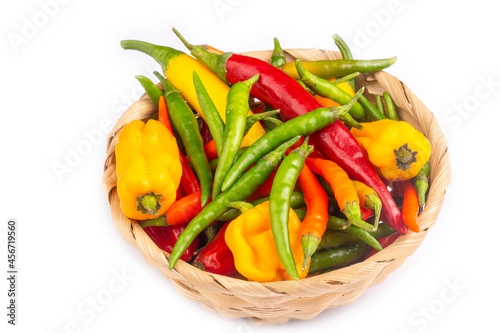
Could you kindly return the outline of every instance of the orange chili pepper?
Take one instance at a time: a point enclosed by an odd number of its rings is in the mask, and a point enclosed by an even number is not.
[[[204,150],[207,157],[207,160],[210,161],[214,159],[218,158],[218,156],[215,142],[213,139],[204,145]]]
[[[336,102],[331,99],[317,95],[315,95],[314,98],[324,107],[331,107],[340,105],[340,104]]]
[[[326,192],[321,185],[316,177],[308,166],[304,165],[298,179],[301,187],[303,190],[307,211],[299,232],[302,236],[301,241],[304,253],[304,261],[302,269],[305,269],[312,255],[316,250],[326,229],[329,217],[328,210],[328,197]]]
[[[323,177],[331,186],[336,200],[340,208],[344,214],[351,223],[363,229],[370,231],[377,230],[374,226],[362,220],[361,215],[358,194],[351,180],[345,171],[333,161],[317,158],[308,157],[306,162],[313,172]]]
[[[168,111],[165,99],[163,95],[159,98],[158,106],[159,112],[158,117],[158,121],[164,125],[165,125],[169,132],[173,134],[173,130],[168,115]]]
[[[403,221],[408,228],[416,233],[420,232],[420,228],[417,223],[418,213],[419,207],[418,194],[416,189],[411,181],[401,181],[401,187],[403,191],[403,203],[402,207]]]

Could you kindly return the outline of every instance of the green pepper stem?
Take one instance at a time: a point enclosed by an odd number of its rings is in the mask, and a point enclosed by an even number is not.
[[[154,226],[169,226],[169,225],[166,221],[166,215],[162,215],[154,219],[152,219],[144,220],[139,223],[140,225],[143,229],[147,227]]]
[[[310,259],[312,255],[313,255],[317,248],[321,239],[317,237],[311,233],[302,236],[301,242],[303,249],[304,255],[304,259],[302,267],[302,270],[305,270]]]
[[[145,214],[152,215],[156,215],[161,207],[161,205],[160,201],[162,197],[162,195],[161,194],[157,194],[153,192],[148,193],[144,195],[136,197],[137,206],[137,210],[142,213]]]
[[[400,170],[407,170],[411,168],[411,164],[417,161],[415,156],[418,152],[410,149],[407,143],[405,143],[405,144],[398,148],[399,149],[394,149],[394,153],[395,157],[396,165]]]
[[[361,217],[359,206],[358,202],[354,201],[350,201],[352,202],[347,202],[342,210],[342,211],[347,218],[352,224],[361,228],[368,231],[375,231],[377,228],[373,225],[362,220]]]
[[[274,47],[271,60],[271,65],[278,68],[287,62],[286,61],[285,54],[277,38],[275,36],[274,41]]]
[[[141,41],[133,40],[123,40],[120,44],[122,48],[127,49],[131,49],[139,51],[149,55],[152,57],[161,65],[164,72],[167,70],[170,63],[173,59],[185,53],[182,52],[169,47],[162,46],[156,45]]]
[[[229,204],[228,207],[237,209],[242,213],[243,213],[248,210],[253,208],[254,206],[250,203],[242,201],[236,201]]]

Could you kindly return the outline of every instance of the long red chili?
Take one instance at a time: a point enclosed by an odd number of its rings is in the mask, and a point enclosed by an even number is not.
[[[280,114],[286,119],[291,119],[321,107],[318,101],[311,95],[297,82],[282,71],[259,59],[232,53],[226,53],[219,55],[209,53],[201,48],[190,44],[183,40],[184,44],[191,52],[193,56],[206,65],[220,77],[231,83],[235,83],[246,80],[256,74],[260,75],[258,81],[252,86],[251,95],[276,109],[280,109]],[[382,214],[383,220],[399,233],[406,233],[407,229],[403,222],[401,213],[383,182],[372,165],[364,154],[361,147],[341,121],[337,121],[312,135],[311,140],[320,153],[340,166],[347,172],[351,179],[361,181],[376,191],[382,202]]]
[[[234,262],[234,258],[232,253],[225,241],[225,233],[229,223],[228,221],[220,230],[212,241],[198,254],[193,263],[194,266],[207,272],[228,276],[236,275],[236,270]]]
[[[146,233],[157,246],[162,250],[166,252],[171,253],[174,246],[177,240],[182,232],[187,227],[187,223],[175,226],[152,226],[144,227],[143,229]],[[195,239],[185,251],[180,258],[185,261],[189,261],[193,256],[199,245],[199,235]]]

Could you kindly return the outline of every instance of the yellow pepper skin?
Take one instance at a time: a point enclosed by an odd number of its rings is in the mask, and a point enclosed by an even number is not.
[[[236,219],[230,222],[225,234],[225,240],[234,257],[235,266],[238,272],[250,281],[264,282],[292,280],[281,262],[276,249],[270,223],[269,204],[269,200],[246,211]],[[301,235],[299,232],[301,222],[294,211],[290,208],[289,224],[290,242],[295,263],[300,280],[306,277],[309,269],[309,264],[305,270],[302,270],[302,264],[304,260],[304,256],[301,243]]]
[[[408,123],[404,121],[396,121],[388,119],[384,119],[367,123],[362,123],[363,129],[359,130],[352,127],[351,132],[357,140],[365,149],[372,164],[376,166],[384,178],[391,181],[405,180],[410,179],[417,175],[420,170],[428,160],[431,154],[431,147],[429,142],[425,136]]]
[[[164,213],[174,201],[176,196],[176,191],[179,185],[182,172],[178,149],[175,137],[158,121],[151,119],[146,123],[137,119],[124,126],[119,136],[116,148],[117,190],[120,200],[121,209],[126,216],[132,219],[141,220],[156,218]]]

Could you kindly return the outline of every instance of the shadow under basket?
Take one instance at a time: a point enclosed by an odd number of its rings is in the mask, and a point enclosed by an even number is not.
[[[129,107],[113,127],[107,139],[107,156],[104,169],[103,184],[109,203],[114,223],[119,232],[128,243],[139,250],[147,262],[161,271],[175,286],[182,295],[196,301],[228,318],[236,318],[247,317],[260,324],[268,324],[284,323],[292,319],[312,319],[324,310],[353,302],[362,294],[364,290],[385,280],[391,272],[398,268],[419,246],[437,219],[445,196],[446,188],[451,180],[451,170],[446,140],[434,116],[424,104],[398,79],[382,71],[374,73],[359,75],[356,83],[357,87],[365,86],[365,96],[373,102],[376,95],[387,91],[394,99],[400,118],[408,122],[425,135],[431,143],[432,153],[430,160],[430,182],[427,203],[418,220],[421,230],[420,234],[409,231],[406,235],[401,235],[393,244],[364,261],[326,273],[309,277],[299,281],[292,281],[261,283],[232,278],[204,272],[187,263],[180,260],[173,269],[169,270],[169,254],[159,249],[137,223],[133,222],[122,213],[116,189],[117,182],[115,158],[115,150],[118,134],[125,124],[133,120],[147,120],[157,113],[157,109],[148,96],[143,96]],[[315,49],[294,49],[285,50],[288,62],[299,58],[303,61],[342,58],[338,52]],[[272,50],[243,53],[270,62]]]

